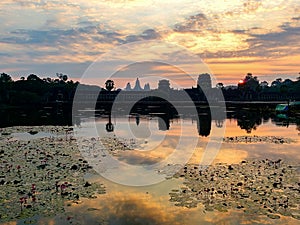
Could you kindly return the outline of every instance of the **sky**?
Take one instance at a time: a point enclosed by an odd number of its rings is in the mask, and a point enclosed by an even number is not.
[[[69,78],[103,86],[101,82],[112,75],[112,69],[118,69],[127,68],[127,74],[131,68],[131,64],[147,61],[158,62],[159,71],[158,76],[171,79],[174,74],[178,77],[183,73],[190,74],[195,80],[197,75],[209,70],[217,82],[222,82],[226,85],[235,84],[249,72],[253,73],[261,80],[271,81],[278,77],[295,79],[299,76],[300,68],[300,0],[294,0],[187,0],[178,0],[174,1],[164,0],[114,0],[108,1],[102,0],[1,0],[0,5],[0,72],[6,72],[16,79],[33,73],[43,77],[55,77],[56,72],[67,74]],[[136,77],[148,76],[158,69],[143,71],[142,67],[138,71],[135,66],[131,78],[120,79],[116,85],[123,88],[128,80],[133,82]],[[85,75],[90,68],[99,63],[104,66],[97,70],[98,81],[96,76],[90,77]],[[181,79],[179,86],[186,87],[195,86],[194,82]],[[168,65],[162,68],[161,63]]]

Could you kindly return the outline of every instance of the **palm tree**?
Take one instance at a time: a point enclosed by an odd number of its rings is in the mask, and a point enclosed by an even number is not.
[[[109,92],[110,91],[114,88],[114,81],[112,80],[107,80],[105,83],[106,88]]]
[[[224,84],[222,83],[217,83],[216,86],[216,88],[221,89],[225,88],[224,87]]]

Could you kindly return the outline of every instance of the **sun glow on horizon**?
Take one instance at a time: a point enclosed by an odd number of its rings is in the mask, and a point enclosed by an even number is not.
[[[258,76],[274,77],[280,75],[290,75],[294,77],[299,73],[300,45],[299,37],[300,33],[300,2],[296,0],[280,1],[261,0],[263,1],[246,0],[240,1],[236,0],[224,1],[218,0],[213,2],[206,0],[201,2],[192,0],[168,1],[145,1],[141,0],[129,1],[118,0],[110,1],[75,1],[66,0],[62,2],[54,1],[19,1],[7,0],[0,3],[2,25],[0,29],[0,71],[9,73],[15,77],[35,73],[42,76],[62,72],[69,75],[74,80],[79,79],[90,64],[116,47],[139,41],[160,41],[178,45],[187,49],[201,58],[211,70],[213,75],[224,83],[236,83],[245,73],[250,72]],[[138,57],[131,52],[137,53],[137,49],[129,49],[123,58],[141,60],[159,55],[163,60],[166,49],[157,47],[146,53],[140,52]],[[182,59],[182,69],[188,68],[188,59]],[[174,58],[178,57],[177,53],[172,53]],[[192,72],[200,74],[201,70]]]

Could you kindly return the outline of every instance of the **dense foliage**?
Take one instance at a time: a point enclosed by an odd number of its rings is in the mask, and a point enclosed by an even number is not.
[[[35,105],[43,105],[47,104],[51,102],[60,101],[72,101],[78,82],[74,83],[72,80],[68,81],[66,75],[61,76],[61,77],[56,79],[46,78],[42,79],[36,75],[32,74],[28,75],[26,79],[22,76],[19,80],[13,81],[10,75],[3,73],[0,76],[0,104],[10,106]]]
[[[41,78],[34,74],[27,75],[27,78],[23,77],[15,81],[7,73],[2,73],[0,76],[0,106],[5,107],[10,106],[28,106],[32,105],[37,106],[44,106],[56,102],[62,102],[71,104],[77,87],[80,83],[68,80],[68,76],[60,73],[56,74],[57,78]],[[300,81],[299,77],[295,82],[289,79],[283,80],[279,78],[273,81],[270,85],[265,81],[259,82],[258,78],[249,73],[244,78],[240,80],[237,86],[231,87],[230,86],[226,87],[222,83],[218,83],[215,88],[209,88],[211,85],[202,84],[201,80],[198,79],[197,88],[185,89],[188,94],[195,100],[201,101],[205,98],[204,92],[201,91],[201,88],[210,89],[205,91],[205,93],[213,94],[214,90],[221,89],[226,101],[275,101],[300,100]],[[114,96],[118,94],[118,91],[114,91],[114,83],[111,79],[106,82],[106,88],[109,92],[99,88],[102,92],[99,94]],[[90,89],[95,88],[95,86],[82,85]],[[201,75],[199,77],[204,78]]]

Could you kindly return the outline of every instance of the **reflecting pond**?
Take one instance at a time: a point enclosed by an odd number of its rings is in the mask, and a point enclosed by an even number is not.
[[[31,218],[0,223],[3,224],[21,224],[26,223],[43,224],[138,224],[299,224],[299,219],[280,213],[280,218],[273,218],[257,213],[245,213],[242,209],[230,207],[226,210],[209,210],[200,202],[194,207],[186,207],[171,201],[170,193],[175,190],[181,190],[186,184],[187,180],[183,177],[173,176],[186,164],[206,167],[210,164],[215,165],[235,165],[244,162],[268,160],[273,162],[280,159],[287,164],[296,166],[295,173],[299,175],[300,157],[299,150],[300,124],[297,118],[284,118],[267,115],[252,115],[254,112],[229,112],[226,118],[212,118],[206,114],[195,116],[178,116],[162,114],[143,115],[135,114],[127,116],[109,115],[101,115],[95,118],[86,118],[81,120],[80,125],[76,125],[74,129],[74,138],[77,138],[80,153],[94,168],[98,173],[85,173],[85,179],[89,182],[98,182],[104,184],[107,194],[100,194],[88,199],[83,197],[78,201],[66,201],[65,206],[65,212],[54,217],[41,218],[38,216]],[[31,136],[21,132],[12,137],[26,140]],[[40,138],[44,137],[48,133],[33,134],[31,137]],[[97,144],[81,144],[80,138]],[[299,213],[299,193],[295,203]],[[215,147],[214,152],[207,157],[207,152]],[[92,157],[90,152],[99,154]],[[223,137],[227,139],[231,141],[223,141]],[[83,149],[84,145],[90,150]]]

